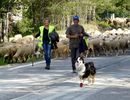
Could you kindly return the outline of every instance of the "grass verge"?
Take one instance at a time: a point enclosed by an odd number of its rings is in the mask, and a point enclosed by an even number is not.
[[[6,65],[8,63],[4,62],[4,59],[2,58],[0,58],[0,69],[2,65]]]

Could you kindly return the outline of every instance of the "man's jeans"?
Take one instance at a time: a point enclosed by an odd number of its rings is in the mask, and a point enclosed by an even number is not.
[[[48,66],[50,66],[51,60],[51,44],[45,43],[43,44],[44,54],[44,55],[47,67]]]
[[[71,48],[71,58],[72,66],[72,70],[76,70],[75,63],[77,59],[79,56],[79,48]]]

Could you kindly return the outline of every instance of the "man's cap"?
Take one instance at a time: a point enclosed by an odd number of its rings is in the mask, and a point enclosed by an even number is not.
[[[75,15],[77,16],[73,16],[73,20],[79,20],[79,16]]]

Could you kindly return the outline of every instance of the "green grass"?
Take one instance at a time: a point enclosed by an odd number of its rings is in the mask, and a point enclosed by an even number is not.
[[[4,67],[1,65],[6,65],[10,63],[4,62],[4,59],[2,58],[0,58],[0,68]],[[42,61],[44,59],[42,58],[38,58],[38,59],[34,57],[33,61],[35,62],[38,61]],[[29,63],[32,62],[32,58],[28,59],[25,63]],[[18,62],[16,63],[20,63],[22,62]],[[9,64],[13,64],[15,63],[11,63]]]
[[[97,23],[100,27],[105,28],[109,28],[111,26],[109,24],[104,21],[97,21]]]
[[[5,63],[3,58],[0,58],[0,68],[2,64],[3,65],[6,65],[8,63]]]

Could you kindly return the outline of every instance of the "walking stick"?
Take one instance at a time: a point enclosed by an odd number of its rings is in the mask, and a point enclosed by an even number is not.
[[[35,50],[35,46],[34,41],[35,43],[35,37],[33,39],[32,43],[33,41],[32,47],[33,45],[32,49],[33,53],[32,51],[32,66],[34,66],[34,56]],[[34,37],[35,36],[34,34],[33,34]]]

